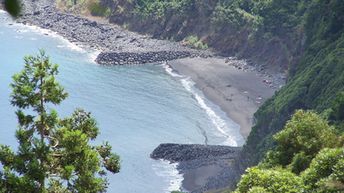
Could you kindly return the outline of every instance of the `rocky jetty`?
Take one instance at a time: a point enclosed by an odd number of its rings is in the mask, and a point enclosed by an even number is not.
[[[215,145],[186,144],[177,144],[168,143],[164,144],[160,144],[150,155],[152,159],[162,159],[167,160],[173,163],[177,162],[179,163],[177,168],[182,175],[184,176],[183,187],[186,191],[193,193],[202,193],[207,191],[226,187],[236,174],[237,170],[232,163],[238,156],[242,148],[240,147],[235,147]],[[207,171],[207,174],[203,173]]]
[[[98,55],[96,59],[96,62],[103,65],[114,65],[135,64],[143,64],[148,63],[161,62],[171,60],[188,57],[192,56],[191,52],[185,51],[158,51],[154,52],[103,52]]]
[[[190,144],[182,144],[164,143],[166,144],[161,144],[151,153],[150,157],[154,159],[162,159],[167,160],[173,162],[180,162],[185,161],[206,159],[219,158],[219,157],[224,158],[231,159],[235,158],[238,152],[240,152],[241,147],[222,146],[218,145],[212,145]]]

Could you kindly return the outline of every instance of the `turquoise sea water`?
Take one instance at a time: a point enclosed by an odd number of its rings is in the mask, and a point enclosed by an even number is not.
[[[91,112],[96,119],[100,128],[100,135],[96,142],[107,140],[113,146],[113,150],[121,156],[121,173],[107,176],[110,183],[108,192],[131,193],[157,193],[168,192],[179,188],[182,178],[175,169],[176,165],[169,164],[165,161],[149,159],[149,154],[161,143],[204,143],[206,135],[208,144],[242,145],[243,139],[239,133],[239,126],[226,117],[217,107],[205,99],[201,92],[195,89],[191,80],[186,77],[175,74],[165,65],[157,64],[126,66],[100,66],[93,62],[97,52],[81,48],[68,42],[56,34],[36,28],[13,23],[4,12],[0,12],[0,127],[1,131],[0,143],[10,145],[15,148],[17,143],[14,136],[17,124],[14,110],[9,101],[11,76],[23,68],[23,56],[37,53],[39,48],[43,48],[50,55],[53,62],[60,65],[58,79],[70,96],[57,109],[61,117],[70,115],[76,107],[81,107]]]

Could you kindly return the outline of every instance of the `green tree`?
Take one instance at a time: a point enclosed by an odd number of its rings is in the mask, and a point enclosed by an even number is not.
[[[317,192],[321,193],[322,192],[326,193],[333,192],[344,192],[344,148],[338,148],[328,149],[326,148],[319,152],[319,153],[312,161],[309,168],[302,173],[302,177],[306,186],[307,192]]]
[[[341,93],[338,93],[335,99],[332,104],[332,111],[330,115],[330,119],[334,121],[344,121],[344,92],[339,92]]]
[[[270,193],[270,191],[268,191],[264,188],[263,187],[255,186],[256,187],[252,187],[249,191],[248,193]]]
[[[21,11],[21,4],[20,0],[4,0],[1,2],[3,5],[3,6],[8,13],[13,17],[18,17]]]
[[[278,168],[268,169],[260,169],[256,167],[248,168],[246,172],[242,177],[239,183],[237,188],[236,193],[259,192],[268,193],[266,192],[277,193],[283,192],[286,193],[297,193],[302,192],[303,186],[301,178],[291,172],[287,170]]]
[[[88,112],[80,109],[76,110],[71,116],[63,119],[59,118],[57,112],[51,108],[54,105],[58,105],[68,96],[62,86],[56,81],[55,77],[58,73],[58,66],[51,63],[48,56],[42,51],[36,57],[30,56],[24,58],[25,62],[24,69],[13,77],[11,100],[12,105],[18,108],[16,112],[19,124],[19,128],[16,132],[16,137],[19,143],[17,152],[15,152],[8,146],[4,145],[0,145],[0,161],[4,168],[0,172],[0,192],[104,192],[107,187],[106,174],[105,169],[113,173],[119,172],[119,157],[115,154],[111,152],[111,147],[108,143],[98,146],[93,146],[88,143],[95,139],[99,133],[99,131],[95,121]]]
[[[279,165],[284,166],[289,166],[293,172],[298,173],[306,169],[311,161],[322,148],[329,147],[334,147],[338,142],[333,128],[329,126],[327,121],[321,118],[321,116],[315,113],[310,111],[298,110],[287,123],[282,131],[273,136],[277,144],[276,148],[268,153],[264,162],[262,165],[266,165],[275,166]]]

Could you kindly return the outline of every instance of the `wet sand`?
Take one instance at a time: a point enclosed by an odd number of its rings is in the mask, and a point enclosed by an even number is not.
[[[253,122],[253,116],[254,114],[262,103],[273,95],[276,89],[272,88],[268,85],[264,83],[264,79],[256,72],[239,69],[233,65],[236,61],[231,60],[230,62],[226,62],[226,60],[222,58],[187,58],[183,59],[180,59],[169,62],[169,65],[180,74],[190,77],[196,84],[195,86],[203,92],[206,97],[221,108],[228,116],[231,119],[235,122],[240,125],[240,131],[246,140],[250,132]]]
[[[180,59],[168,62],[169,65],[177,72],[182,75],[190,77],[195,82],[195,86],[202,91],[207,98],[222,109],[227,115],[231,119],[235,122],[240,125],[240,132],[246,140],[251,130],[254,120],[253,115],[264,101],[272,96],[276,90],[276,88],[272,88],[269,84],[266,84],[265,79],[262,75],[253,70],[247,70],[239,69],[237,64],[243,61],[235,60],[227,61],[223,58],[188,58]],[[221,167],[216,163],[211,164],[189,170],[184,175],[183,188],[192,192],[200,190],[209,180],[211,178],[222,175],[223,167]]]

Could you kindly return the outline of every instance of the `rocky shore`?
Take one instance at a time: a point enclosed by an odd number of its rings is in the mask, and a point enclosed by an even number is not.
[[[220,188],[226,187],[236,171],[233,167],[232,163],[241,150],[241,147],[235,147],[215,145],[184,144],[174,144],[169,143],[165,144],[161,144],[149,155],[154,159],[163,159],[172,162],[179,162],[178,169],[184,176],[183,186],[184,190],[194,193],[199,193]]]
[[[101,64],[109,64],[116,65],[126,64],[151,63],[187,57],[194,56],[209,56],[213,53],[206,51],[200,51],[189,48],[178,43],[165,40],[161,40],[153,39],[148,36],[139,34],[125,30],[115,25],[93,21],[89,19],[62,12],[55,8],[55,0],[23,0],[23,6],[24,8],[21,16],[17,21],[26,24],[33,25],[56,32],[75,44],[93,48],[101,51],[101,52],[96,61]]]

